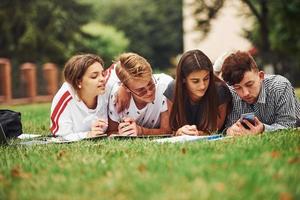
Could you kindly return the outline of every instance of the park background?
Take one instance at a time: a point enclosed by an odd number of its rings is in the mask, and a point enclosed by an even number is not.
[[[300,19],[300,1],[263,0],[129,0],[1,0],[0,5],[0,57],[10,60],[12,68],[11,74],[13,98],[21,98],[26,96],[26,80],[21,79],[20,68],[24,62],[36,64],[37,70],[37,93],[41,95],[46,94],[46,87],[42,72],[44,63],[55,63],[60,71],[69,57],[78,53],[97,53],[105,59],[105,68],[110,65],[117,55],[125,51],[137,52],[148,59],[156,72],[165,72],[174,75],[174,70],[181,53],[192,48],[199,48],[209,56],[213,63],[217,56],[229,50],[240,49],[251,52],[262,70],[266,67],[275,73],[286,76],[296,87],[300,85],[300,28],[298,19]],[[0,199],[283,199],[300,199],[299,179],[300,149],[300,130],[285,130],[253,137],[244,137],[212,142],[199,142],[180,144],[156,144],[149,140],[114,140],[84,141],[65,145],[9,146],[0,148]],[[25,105],[10,105],[0,102],[0,108],[12,109],[22,113],[23,132],[49,135],[49,123],[50,103]],[[63,82],[59,71],[59,85]],[[300,89],[295,90],[299,98]],[[0,88],[0,97],[3,92]]]
[[[67,59],[78,53],[92,53],[99,54],[105,60],[105,67],[109,67],[119,54],[126,51],[136,52],[145,57],[149,61],[156,72],[165,72],[174,76],[174,70],[180,56],[185,51],[197,48],[206,53],[213,63],[219,55],[231,50],[242,50],[250,52],[255,58],[260,68],[273,73],[280,74],[288,78],[294,86],[300,86],[300,28],[298,20],[300,16],[300,3],[296,0],[292,0],[287,3],[280,0],[271,1],[263,0],[157,0],[132,0],[128,1],[118,0],[45,0],[41,1],[3,0],[0,4],[0,58],[6,58],[10,60],[12,67],[12,98],[24,97],[29,94],[25,88],[28,84],[21,75],[21,65],[30,62],[36,66],[36,90],[38,95],[47,95],[47,87],[43,73],[43,64],[51,62],[58,66],[58,88],[62,82],[61,71]],[[0,97],[4,89],[0,86]]]

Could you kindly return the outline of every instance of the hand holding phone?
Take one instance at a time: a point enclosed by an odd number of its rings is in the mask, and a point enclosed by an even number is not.
[[[246,120],[248,121],[253,125],[255,125],[255,116],[254,112],[250,112],[252,113],[247,113],[241,114],[240,120],[239,120],[243,126],[247,129],[251,129],[242,121]]]

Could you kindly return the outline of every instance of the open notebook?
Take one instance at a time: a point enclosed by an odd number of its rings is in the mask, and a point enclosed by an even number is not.
[[[196,136],[186,135],[177,136],[169,138],[165,138],[159,139],[154,140],[154,142],[161,143],[180,143],[194,141],[204,140],[208,140],[213,141],[222,139],[226,138],[230,138],[228,137],[223,137],[223,135],[219,134],[215,134],[217,135],[200,136]]]
[[[108,137],[110,138],[117,139],[152,139],[163,138],[167,138],[172,136],[171,134],[167,134],[153,135],[143,135],[139,136],[133,135],[122,135],[116,134],[112,134]]]
[[[25,137],[23,139],[26,141],[22,141],[19,143],[17,144],[24,145],[31,145],[48,144],[55,144],[70,143],[87,140],[96,140],[100,139],[107,138],[107,135],[105,134],[95,137],[91,138],[87,138],[80,140],[65,140],[64,138],[60,137],[51,137],[53,136],[46,137],[48,136],[42,137],[44,136],[34,138],[30,137],[29,138],[29,139]]]

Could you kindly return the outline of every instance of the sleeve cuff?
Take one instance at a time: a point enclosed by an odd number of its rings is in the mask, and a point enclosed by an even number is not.
[[[282,129],[283,129],[287,128],[283,126],[278,124],[276,125],[271,125],[263,124],[264,126],[264,132],[270,132]]]
[[[70,141],[77,141],[87,138],[87,136],[88,132],[81,132],[79,133],[75,133],[69,134],[65,136],[63,136],[64,139]]]

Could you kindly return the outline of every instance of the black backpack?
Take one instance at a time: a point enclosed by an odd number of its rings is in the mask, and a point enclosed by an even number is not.
[[[16,112],[11,110],[4,109],[0,109],[0,123],[4,132],[6,137],[9,138],[15,138],[22,134],[21,114],[20,112]]]

